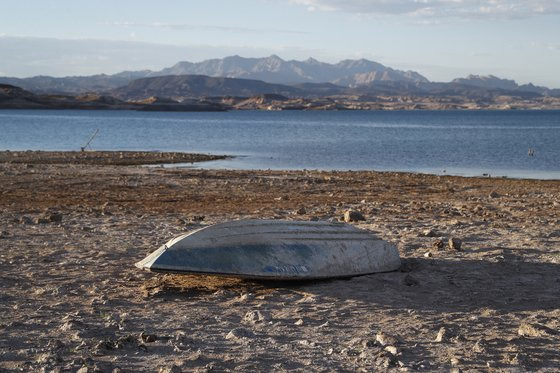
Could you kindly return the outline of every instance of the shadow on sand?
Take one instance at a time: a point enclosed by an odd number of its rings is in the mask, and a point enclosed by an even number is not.
[[[299,281],[295,282],[253,281],[225,277],[203,276],[166,275],[153,286],[160,286],[159,295],[179,296],[183,295],[194,296],[198,294],[226,290],[238,293],[264,293],[290,291],[305,291],[328,301],[339,300],[351,300],[372,305],[396,309],[429,310],[442,312],[465,311],[482,308],[489,308],[501,311],[524,311],[560,308],[560,264],[550,263],[526,262],[515,256],[509,256],[506,260],[494,262],[484,260],[448,259],[427,259],[423,258],[405,259],[401,271],[375,274],[344,279],[336,279],[320,281]]]

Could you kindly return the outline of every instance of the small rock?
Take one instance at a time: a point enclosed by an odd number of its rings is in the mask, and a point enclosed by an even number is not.
[[[419,281],[409,274],[407,274],[404,278],[403,283],[407,286],[415,286],[419,285]]]
[[[158,371],[158,373],[181,373],[181,369],[179,366],[175,365],[172,365],[168,367],[161,367]]]
[[[58,223],[62,222],[63,218],[63,214],[59,213],[52,213],[48,215],[48,218],[51,223],[52,222]]]
[[[397,364],[397,360],[396,360],[394,355],[385,351],[382,351],[376,358],[374,363],[378,366],[385,368],[388,368]]]
[[[489,195],[490,198],[499,198],[501,195],[495,191],[492,191]]]
[[[115,343],[115,348],[120,349],[124,348],[128,346],[137,346],[138,344],[136,338],[132,335],[127,335],[125,336],[119,337]]]
[[[365,221],[366,220],[365,218],[360,212],[352,210],[347,210],[344,214],[344,221],[348,223],[349,222]]]
[[[24,224],[34,224],[34,220],[31,218],[27,216],[23,216],[19,218],[19,223]]]
[[[304,324],[304,323],[303,319],[298,319],[295,323],[294,321],[294,325],[300,326]]]
[[[399,344],[399,340],[396,337],[384,332],[385,331],[379,331],[376,335],[376,341],[382,346],[394,346]]]
[[[398,348],[395,346],[389,345],[384,347],[384,350],[392,354],[392,355],[397,356],[399,352]]]
[[[51,220],[47,217],[36,217],[33,221],[34,224],[48,224],[50,221]]]
[[[441,249],[444,247],[444,243],[442,239],[438,239],[434,241],[433,246],[434,248]]]
[[[229,340],[239,340],[253,337],[253,333],[248,330],[241,328],[237,328],[233,329],[227,334],[225,338]]]
[[[151,343],[156,341],[157,340],[157,336],[153,334],[148,334],[144,332],[143,331],[140,335],[141,340],[146,343]]]
[[[263,314],[261,311],[257,310],[252,310],[254,311],[248,311],[243,318],[243,323],[255,324],[266,321],[269,319],[268,315]]]
[[[436,342],[440,343],[445,341],[447,339],[446,336],[447,332],[446,328],[442,327],[441,327],[438,332],[437,337],[436,335],[435,342]]]
[[[432,229],[427,229],[423,231],[422,231],[420,235],[418,236],[425,237],[436,237],[438,236],[437,232]]]
[[[9,232],[5,231],[0,231],[0,239],[6,238],[10,236]]]
[[[82,366],[81,368],[76,371],[76,373],[88,373],[89,371],[88,367],[86,366]]]
[[[296,214],[299,215],[305,215],[307,212],[305,208],[302,207],[300,208],[297,210],[296,209]]]
[[[376,341],[372,339],[367,339],[362,341],[362,346],[365,348],[370,348],[376,346]]]
[[[518,353],[514,354],[516,355],[508,355],[502,360],[508,364],[513,365],[521,365],[524,361],[525,359]]]
[[[254,296],[252,293],[244,293],[235,301],[240,302],[245,302],[249,301],[254,300],[255,297]]]
[[[429,251],[425,253],[424,256],[424,257],[429,258],[433,257],[433,254]]]
[[[94,348],[94,352],[97,354],[101,354],[105,351],[108,350],[112,350],[114,347],[113,343],[112,343],[108,341],[99,341]]]
[[[462,242],[459,238],[450,238],[448,242],[449,248],[452,250],[457,250],[457,251],[461,250]]]
[[[460,364],[460,359],[456,357],[452,357],[450,360],[450,362],[452,366],[456,366]]]

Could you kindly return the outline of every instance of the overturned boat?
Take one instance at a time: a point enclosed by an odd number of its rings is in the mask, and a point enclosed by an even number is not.
[[[137,267],[158,272],[223,275],[245,278],[279,280],[299,280],[347,277],[397,270],[400,265],[400,258],[396,247],[369,232],[344,223],[270,220],[239,220],[208,226],[172,239],[141,261],[136,263]]]

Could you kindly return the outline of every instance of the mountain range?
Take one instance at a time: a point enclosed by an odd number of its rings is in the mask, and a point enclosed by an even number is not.
[[[169,97],[180,100],[203,96],[249,96],[263,94],[279,94],[291,97],[320,97],[336,95],[401,95],[456,96],[461,95],[474,99],[484,99],[505,94],[514,95],[523,99],[538,96],[551,96],[560,97],[560,90],[531,85],[518,85],[515,81],[491,76],[470,75],[465,78],[459,78],[447,83],[430,82],[427,78],[416,72],[393,69],[376,62],[363,59],[341,61],[335,64],[324,63],[311,58],[304,61],[286,61],[275,55],[263,58],[248,58],[232,56],[221,59],[212,59],[196,63],[184,61],[158,71],[126,71],[111,75],[102,74],[89,76],[60,78],[44,76],[25,78],[0,77],[0,83],[17,86],[37,94],[82,94],[88,92],[100,93],[125,99],[143,99],[153,96]]]
[[[169,68],[161,70],[157,75],[186,75],[190,74],[203,75],[215,77],[242,78],[260,80],[271,83],[287,84],[304,83],[331,83],[344,86],[354,86],[366,84],[376,81],[428,82],[428,79],[416,72],[396,70],[375,62],[363,59],[357,60],[343,60],[336,64],[323,63],[312,58],[302,61],[286,61],[275,55],[264,58],[245,58],[238,56],[233,56],[222,59],[212,59],[198,63],[180,62]]]

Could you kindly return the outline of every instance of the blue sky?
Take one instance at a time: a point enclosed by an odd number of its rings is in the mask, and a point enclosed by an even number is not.
[[[489,0],[224,0],[188,1],[173,0],[147,1],[143,0],[93,1],[0,0],[0,75],[16,76],[49,75],[60,76],[118,72],[124,70],[157,69],[170,66],[181,60],[196,61],[236,54],[249,57],[260,57],[276,54],[285,59],[306,59],[310,56],[329,63],[348,58],[367,58],[394,68],[417,71],[434,81],[445,81],[470,74],[491,74],[525,83],[532,83],[560,88],[560,0]]]

